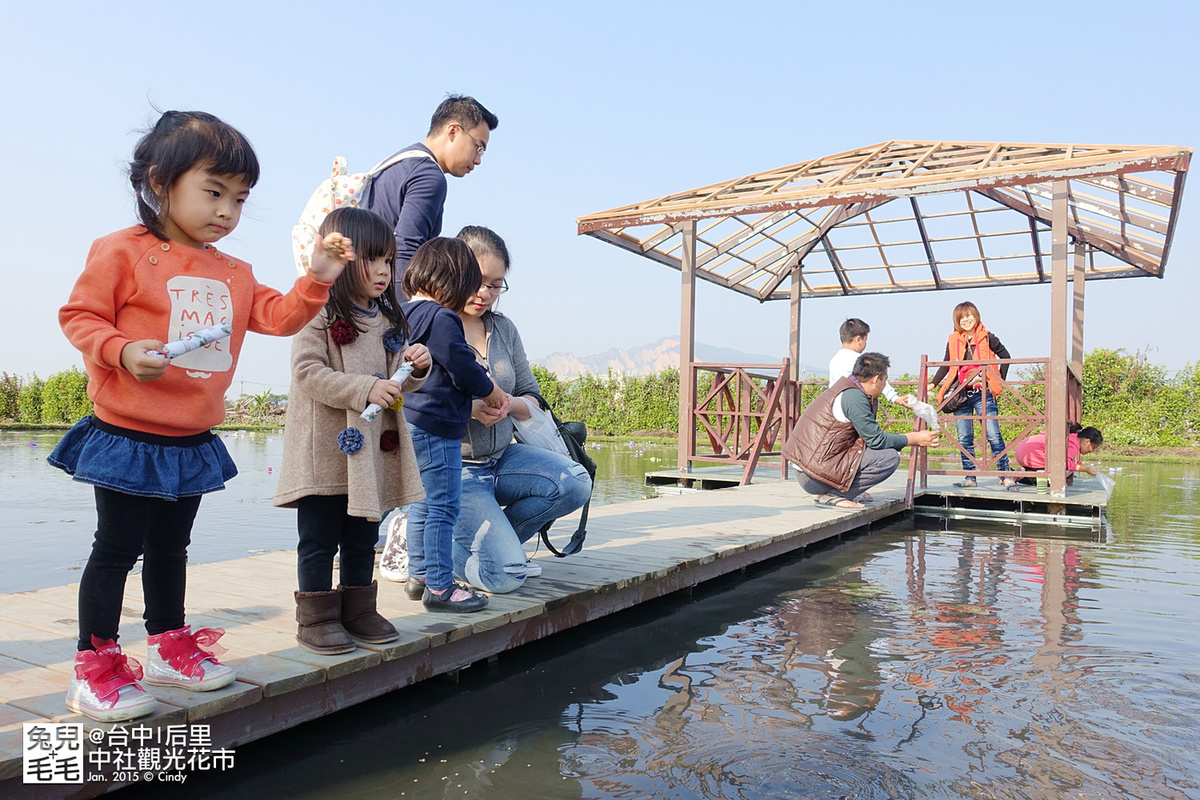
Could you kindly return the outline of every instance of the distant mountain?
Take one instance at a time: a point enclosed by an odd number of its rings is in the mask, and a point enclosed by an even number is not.
[[[665,337],[657,342],[629,349],[615,348],[590,356],[577,356],[571,353],[555,352],[541,359],[531,359],[561,378],[568,379],[587,373],[604,375],[610,370],[632,376],[644,376],[658,372],[667,367],[679,367],[679,337]],[[701,362],[751,364],[778,364],[782,362],[783,355],[775,356],[747,353],[730,348],[718,347],[696,343],[696,360]],[[814,369],[806,365],[803,371],[825,373],[825,369]]]

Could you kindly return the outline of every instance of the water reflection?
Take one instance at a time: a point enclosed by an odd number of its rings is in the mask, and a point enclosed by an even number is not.
[[[237,750],[237,769],[224,775],[194,774],[175,794],[181,798],[285,797],[684,798],[1200,798],[1200,768],[1193,754],[1200,729],[1200,653],[1200,514],[1195,507],[1200,468],[1175,465],[1135,465],[1121,472],[1104,532],[950,522],[952,529],[914,530],[910,522],[772,565],[526,647],[463,672],[460,683],[434,680]],[[152,796],[153,787],[137,787],[128,796]]]

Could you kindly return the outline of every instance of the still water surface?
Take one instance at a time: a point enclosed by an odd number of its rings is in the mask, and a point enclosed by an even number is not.
[[[6,557],[0,573],[0,594],[77,582],[90,550],[95,524],[94,488],[71,480],[65,473],[49,466],[44,459],[62,437],[62,432],[0,431],[0,535]],[[271,502],[281,471],[282,433],[223,432],[221,436],[240,472],[223,490],[204,496],[195,525],[188,559],[195,563],[217,562],[275,550],[292,549],[296,546],[295,510],[275,509]],[[660,469],[667,458],[674,465],[673,447],[607,443],[589,448],[602,475],[592,496],[594,506],[648,497],[643,478],[646,470]],[[571,532],[563,524],[563,544]]]
[[[1119,476],[1104,531],[1011,527],[903,523],[800,557],[785,559],[518,650],[464,671],[457,683],[436,679],[237,750],[237,768],[225,775],[195,774],[172,795],[181,798],[792,798],[1200,798],[1200,691],[1200,467],[1147,464],[1126,466]],[[644,468],[624,445],[603,449],[637,473]],[[150,787],[135,787],[125,796],[158,796]],[[246,475],[249,457],[231,447]]]

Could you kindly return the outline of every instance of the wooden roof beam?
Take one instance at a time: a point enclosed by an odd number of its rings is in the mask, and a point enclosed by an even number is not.
[[[804,260],[820,240],[831,230],[838,225],[891,201],[877,201],[837,207],[832,210],[821,222],[819,228],[799,238],[787,246],[788,250],[796,255],[800,263]],[[764,296],[772,295],[787,277],[787,273],[783,273],[763,289]]]
[[[1092,232],[1081,230],[1069,224],[1068,229],[1069,234],[1078,241],[1082,241],[1095,249],[1101,250],[1116,258],[1140,269],[1147,274],[1159,276],[1161,270],[1158,262],[1153,261],[1142,252],[1136,249],[1131,249]],[[1033,217],[1047,225],[1051,223],[1050,214],[999,191],[991,189],[976,189],[978,193],[1028,216]]]
[[[697,265],[701,266],[724,254],[745,240],[766,230],[789,216],[793,211],[789,209],[772,214],[762,218],[752,226],[748,226],[743,230],[728,237],[710,250],[702,257],[697,260]]]
[[[1137,250],[1151,254],[1157,258],[1161,257],[1161,240],[1153,236],[1156,230],[1160,235],[1165,234],[1167,220],[1163,219],[1159,222],[1150,222],[1150,229],[1134,223],[1136,230],[1131,233],[1123,233],[1124,229],[1110,224],[1106,220],[1120,221],[1110,207],[1106,214],[1088,204],[1079,202],[1077,194],[1072,191],[1070,209],[1072,218],[1076,223],[1075,227],[1079,230],[1092,233],[1113,242],[1123,242]],[[1050,198],[1049,193],[1041,191],[1041,184],[1025,187],[1026,196],[1033,195],[1045,200]],[[1093,218],[1079,218],[1078,208],[1092,212]],[[1044,213],[1050,206],[1033,203],[1033,207]],[[1012,195],[1004,189],[997,189],[998,193]]]
[[[943,288],[937,260],[932,248],[932,244],[930,240],[924,223],[923,216],[918,206],[916,197],[911,197],[910,200],[914,214],[914,218],[918,228],[922,244],[928,259],[935,289]]]
[[[1173,200],[1170,215],[1170,222],[1165,234],[1162,252],[1159,263],[1164,266],[1159,269],[1159,277],[1162,277],[1169,250],[1173,240],[1177,224],[1179,207],[1183,192],[1187,172],[1181,171],[1176,173],[1173,190]]]
[[[1045,281],[1044,258],[1040,245],[1040,239],[1037,226],[1038,222],[1037,218],[1033,216],[1027,216],[1030,228],[1034,256],[1035,264],[1039,282]]]

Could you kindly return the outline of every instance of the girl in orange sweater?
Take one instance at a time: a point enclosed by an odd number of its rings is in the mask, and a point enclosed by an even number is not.
[[[116,643],[126,575],[141,556],[147,639],[146,683],[203,691],[220,688],[234,680],[233,670],[216,659],[221,629],[190,630],[184,616],[187,547],[201,495],[221,488],[237,471],[221,441],[210,429],[224,419],[224,401],[246,331],[285,336],[296,333],[325,306],[330,286],[354,254],[350,240],[336,233],[322,239],[309,270],[286,295],[256,282],[249,265],[213,247],[237,227],[244,203],[259,177],[259,164],[249,141],[234,128],[206,113],[167,111],[137,144],[129,170],[141,223],[96,240],[59,320],[67,339],[83,353],[94,412],[69,430],[47,461],[95,488],[98,521],[92,550],[80,582],[78,648],[66,708],[100,721],[120,721],[152,713],[156,701],[138,683],[144,672]],[[160,355],[165,343],[215,325],[226,325],[232,335],[172,359]]]

